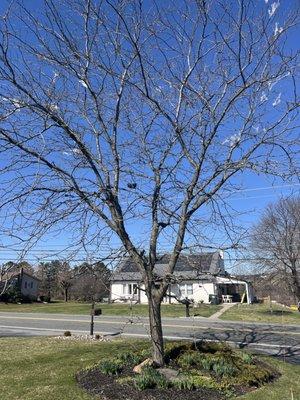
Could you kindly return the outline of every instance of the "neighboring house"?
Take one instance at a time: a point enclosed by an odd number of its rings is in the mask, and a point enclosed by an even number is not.
[[[12,289],[19,289],[22,295],[28,297],[32,300],[37,300],[38,294],[39,284],[40,280],[29,273],[22,268],[20,270],[9,274],[7,278],[7,282],[2,282],[2,285],[6,284],[8,292]]]
[[[253,292],[250,284],[246,281],[231,278],[225,270],[224,265],[223,253],[220,251],[214,252],[189,255],[185,254],[180,255],[172,277],[175,282],[169,285],[168,294],[163,301],[165,303],[176,303],[181,300],[188,298],[196,303],[209,303],[214,301],[221,302],[227,295],[231,296],[230,299],[238,302],[244,297],[249,304],[253,301]],[[126,258],[120,262],[110,280],[111,282],[110,301],[115,302],[119,301],[123,302],[132,301],[139,303],[147,303],[147,297],[145,293],[142,275],[137,266],[131,258]],[[158,283],[161,278],[164,274],[171,256],[167,254],[162,256],[154,268],[154,272]]]

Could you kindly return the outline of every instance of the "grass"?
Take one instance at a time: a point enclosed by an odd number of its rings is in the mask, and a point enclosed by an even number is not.
[[[144,341],[133,340],[129,341],[120,340],[111,342],[94,342],[90,343],[58,340],[51,338],[1,338],[0,343],[0,386],[1,400],[92,400],[90,396],[77,387],[74,376],[77,371],[99,362],[103,358],[116,354],[146,347],[148,343]],[[282,377],[278,380],[244,396],[240,397],[241,400],[293,400],[300,399],[300,382],[298,378],[300,373],[300,366],[290,365],[277,360],[268,358],[268,362],[280,370]]]
[[[90,313],[91,303],[70,302],[54,301],[56,302],[45,304],[41,303],[23,304],[10,304],[0,303],[0,312],[19,312],[42,313],[48,313],[77,314],[87,315]],[[103,315],[126,316],[132,315],[143,316],[148,316],[148,306],[145,304],[137,304],[132,306],[132,310],[129,304],[101,304],[96,305],[101,308]],[[181,304],[162,305],[162,317],[176,317],[185,316],[185,306]],[[199,306],[191,309],[191,315],[193,314],[205,317],[209,317],[220,309],[220,306],[216,305],[211,305],[203,304]]]
[[[271,310],[269,304],[254,304],[250,305],[242,304],[238,304],[225,312],[220,318],[223,320],[233,320],[255,322],[269,323],[292,324],[300,324],[300,313],[297,311],[293,311],[283,307],[279,305],[272,304],[272,308]]]

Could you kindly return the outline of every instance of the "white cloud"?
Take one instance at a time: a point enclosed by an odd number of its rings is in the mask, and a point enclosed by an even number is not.
[[[280,2],[278,1],[276,2],[275,2],[271,4],[271,8],[268,11],[269,17],[271,18],[275,13],[280,4]]]

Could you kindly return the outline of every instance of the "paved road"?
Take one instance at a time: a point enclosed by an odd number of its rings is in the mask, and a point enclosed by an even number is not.
[[[227,322],[202,318],[164,318],[163,323],[164,337],[168,339],[194,339],[221,340],[242,348],[248,348],[255,352],[270,354],[282,358],[291,363],[300,364],[300,325],[289,325]],[[0,337],[23,336],[58,335],[67,330],[79,334],[87,334],[89,330],[89,316],[77,315],[0,312]],[[109,336],[119,336],[149,338],[149,330],[147,318],[132,317],[134,318],[123,317],[101,316],[95,318],[95,333],[99,333]]]

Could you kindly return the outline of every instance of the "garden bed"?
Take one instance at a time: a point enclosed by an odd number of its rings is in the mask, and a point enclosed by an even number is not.
[[[179,400],[183,399],[190,400],[216,400],[227,399],[233,396],[244,394],[272,381],[279,377],[279,373],[272,367],[247,353],[232,349],[223,344],[199,342],[194,344],[190,343],[167,343],[166,348],[166,366],[176,375],[171,378],[166,378],[163,371],[150,366],[143,368],[141,374],[133,373],[133,367],[149,357],[150,353],[146,351],[123,353],[121,356],[102,360],[99,364],[77,373],[76,378],[79,386],[93,395],[101,395],[102,400],[138,400],[142,399],[149,400]]]

